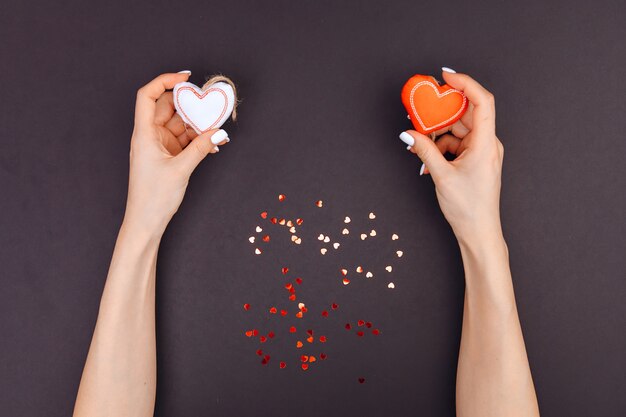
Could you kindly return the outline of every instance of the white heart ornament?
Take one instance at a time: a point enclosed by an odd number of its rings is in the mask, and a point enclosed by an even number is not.
[[[232,86],[224,82],[216,82],[204,90],[189,82],[183,82],[175,85],[173,91],[173,99],[176,110],[184,122],[190,126],[199,134],[203,133],[209,130],[221,127],[231,115],[233,111],[235,102],[235,95]]]

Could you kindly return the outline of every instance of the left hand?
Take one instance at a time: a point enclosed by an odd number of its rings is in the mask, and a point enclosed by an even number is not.
[[[229,140],[225,130],[212,129],[198,136],[193,129],[186,129],[183,121],[175,111],[171,92],[165,92],[176,84],[188,80],[190,72],[162,74],[138,90],[135,111],[135,125],[131,140],[129,187],[124,223],[138,225],[146,232],[160,236],[182,202],[191,174],[199,163],[208,155],[219,151],[218,145],[226,144]]]

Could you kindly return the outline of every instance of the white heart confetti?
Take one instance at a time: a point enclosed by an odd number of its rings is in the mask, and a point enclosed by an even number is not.
[[[349,234],[349,230],[346,228],[345,227],[342,231],[342,234],[345,235]]]
[[[324,236],[325,235],[321,234],[318,236],[318,240],[322,241],[324,240]]]
[[[369,219],[375,219],[376,217],[374,213],[372,212],[370,212],[369,215]]]
[[[249,243],[253,243],[255,242],[255,238],[256,237],[252,236],[247,239],[251,242]]]
[[[258,255],[262,254],[261,253],[261,250],[257,248],[255,250],[255,254]]]
[[[377,234],[375,230],[371,230],[370,235],[371,236],[376,236],[376,234]]]
[[[263,232],[262,231],[263,229],[259,226],[257,226],[256,229],[255,229],[257,233]]]
[[[327,249],[325,248],[321,248],[320,251],[322,255],[325,255],[327,253]]]
[[[388,285],[389,290],[390,289],[394,289],[395,288],[395,284],[392,282],[391,281]]]
[[[396,252],[396,253],[398,257],[402,257],[403,255],[403,251],[399,250],[397,251]]]
[[[291,232],[289,233],[294,233],[296,232],[296,228],[293,226],[291,226],[289,230]]]
[[[330,241],[330,239],[327,235],[323,240],[324,243],[329,243]]]
[[[361,240],[365,240],[367,238],[367,234],[362,234],[360,235],[361,239]]]
[[[385,268],[387,271],[388,272],[392,272],[392,268],[393,270],[392,266],[388,266]]]
[[[340,244],[335,242],[334,244],[333,242],[333,246],[335,250],[339,248]]]
[[[392,240],[394,240],[394,241],[399,239],[399,236],[397,234],[393,234],[392,236]]]
[[[367,279],[368,278],[372,278],[373,276],[373,274],[372,273],[368,271],[366,274]]]
[[[358,273],[362,273],[363,272],[363,268],[360,266],[359,265],[356,269],[357,274]]]
[[[351,221],[350,217],[346,216],[344,220],[344,224],[345,222],[346,224],[351,222]]]

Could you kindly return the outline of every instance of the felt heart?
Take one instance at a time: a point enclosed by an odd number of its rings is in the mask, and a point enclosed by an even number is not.
[[[423,134],[428,134],[451,125],[457,121],[467,111],[468,103],[466,96],[461,91],[454,89],[447,85],[440,86],[436,79],[430,76],[419,75],[415,75],[407,81],[402,90],[401,97],[403,103],[409,115],[415,129]]]
[[[182,120],[194,129],[196,133],[200,134],[209,130],[221,127],[230,116],[233,111],[235,100],[235,94],[232,86],[224,82],[217,82],[207,87],[206,89],[202,89],[191,83],[187,82],[183,82],[175,85],[173,92],[173,99],[175,107]]]

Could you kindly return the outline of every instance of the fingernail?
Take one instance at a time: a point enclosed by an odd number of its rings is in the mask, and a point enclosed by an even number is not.
[[[410,114],[409,116],[407,113],[407,119],[410,120],[411,120]]]
[[[211,142],[216,145],[228,138],[228,133],[224,130],[220,129],[211,136]]]
[[[452,73],[456,73],[456,71],[448,67],[445,67],[445,66],[441,68],[443,72]]]
[[[412,148],[411,146],[407,146],[407,148],[406,149],[410,151]]]
[[[409,134],[407,132],[403,132],[399,135],[399,139],[403,141],[405,143],[410,146],[413,146],[415,142],[414,138]]]
[[[186,74],[191,75],[192,72],[189,70],[184,70],[177,72],[180,74]]]
[[[424,173],[425,168],[425,164],[423,163],[420,169],[419,175],[422,176]]]
[[[214,146],[216,147],[214,149],[216,153],[220,151],[218,146]]]

